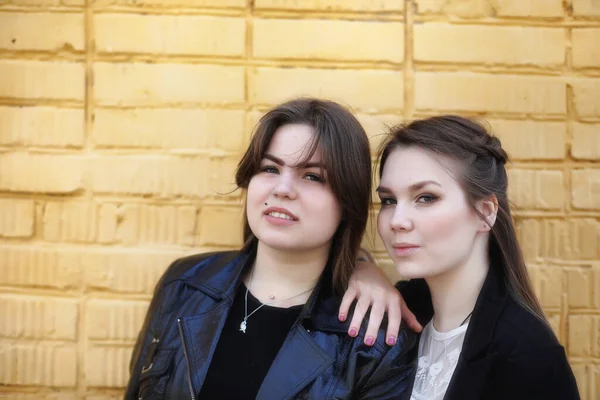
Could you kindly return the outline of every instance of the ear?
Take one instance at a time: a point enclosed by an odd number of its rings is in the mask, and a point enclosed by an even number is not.
[[[482,218],[481,225],[479,229],[480,232],[489,232],[494,225],[496,220],[498,209],[498,202],[495,194],[486,199],[481,200],[476,203],[476,207],[479,213]]]

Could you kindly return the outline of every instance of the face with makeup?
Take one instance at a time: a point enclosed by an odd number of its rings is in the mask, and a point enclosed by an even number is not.
[[[322,155],[318,148],[309,160],[305,160],[315,135],[312,127],[304,124],[286,124],[277,129],[272,138],[261,162],[260,169],[251,179],[248,186],[246,206],[249,226],[254,234],[262,244],[275,249],[289,251],[306,251],[317,250],[328,251],[334,234],[341,221],[341,208],[327,180],[327,174],[321,161]]]
[[[385,162],[382,173],[380,185],[377,191],[382,204],[378,217],[378,232],[400,275],[407,279],[439,276],[465,264],[479,251],[484,248],[487,240],[481,219],[469,204],[464,191],[456,179],[460,172],[459,164],[454,160],[418,147],[411,146],[394,148]]]

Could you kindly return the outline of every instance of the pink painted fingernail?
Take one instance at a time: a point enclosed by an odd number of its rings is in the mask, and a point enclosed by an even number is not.
[[[365,342],[368,346],[372,346],[374,342],[374,341],[373,337],[369,336],[369,338],[368,336]]]
[[[345,314],[341,313],[340,315],[339,313],[339,320],[343,322],[344,320],[345,322],[346,318]]]
[[[353,337],[355,337],[357,334],[357,330],[355,328],[351,328],[349,332],[349,335]]]
[[[396,340],[394,336],[390,336],[389,338],[388,336],[386,343],[391,346],[393,346],[396,342]]]

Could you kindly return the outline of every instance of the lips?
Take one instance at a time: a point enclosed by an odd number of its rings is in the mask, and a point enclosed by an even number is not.
[[[277,207],[270,207],[265,210],[264,215],[266,215],[270,216],[274,218],[278,218],[287,220],[292,221],[298,221],[298,217],[296,216],[290,211],[285,208]]]
[[[393,244],[394,252],[397,256],[406,256],[410,255],[419,250],[420,246],[414,244],[403,242],[401,243],[397,243]]]

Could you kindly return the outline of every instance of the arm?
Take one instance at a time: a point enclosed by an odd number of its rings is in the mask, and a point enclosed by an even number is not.
[[[502,394],[499,398],[519,398],[553,400],[579,400],[580,396],[573,373],[568,363],[564,350],[561,346],[546,348],[536,352],[509,359],[498,372],[495,379],[498,392]]]
[[[339,318],[342,322],[348,317],[350,308],[353,302],[357,300],[349,330],[350,336],[356,336],[365,316],[371,307],[366,337],[375,337],[386,313],[388,318],[386,337],[386,343],[391,346],[395,343],[399,330],[401,320],[404,320],[409,327],[419,333],[422,328],[415,316],[406,306],[398,291],[391,283],[383,271],[372,262],[358,261],[356,269],[351,278],[339,310]],[[369,252],[363,251],[362,258],[373,260]]]

